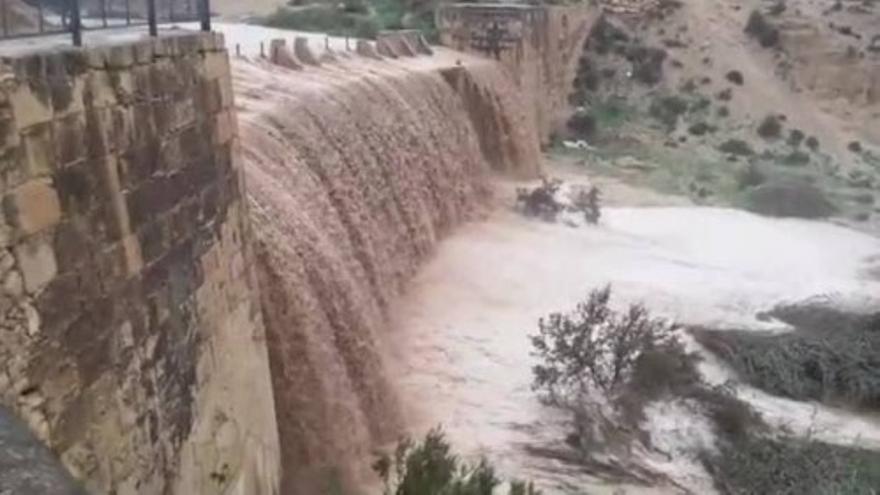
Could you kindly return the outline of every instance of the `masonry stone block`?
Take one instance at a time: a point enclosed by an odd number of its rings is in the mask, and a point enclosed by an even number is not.
[[[4,198],[4,208],[7,218],[12,220],[13,224],[25,235],[33,234],[57,224],[61,217],[61,211],[59,197],[50,180],[44,179],[35,179],[24,184],[17,188]]]
[[[220,87],[220,83],[218,79],[209,79],[201,82],[197,88],[193,100],[197,111],[200,115],[209,116],[217,113],[222,107],[222,96]]]
[[[127,70],[109,70],[107,72],[114,90],[116,99],[121,105],[132,105],[136,100],[134,86],[134,79],[131,72]]]
[[[112,122],[113,118],[111,109],[107,108],[88,106],[85,112],[85,136],[86,156],[91,158],[98,157],[102,157],[108,154],[112,148]]]
[[[226,52],[209,52],[204,54],[204,74],[207,79],[215,79],[227,76],[230,73],[228,57]]]
[[[0,315],[0,329],[15,328],[20,339],[12,346],[0,331],[0,373],[13,391],[0,399],[30,420],[67,466],[97,493],[182,493],[172,472],[188,480],[203,480],[182,491],[217,495],[230,489],[211,480],[208,470],[215,468],[238,480],[251,465],[216,456],[215,447],[206,447],[203,439],[216,438],[225,449],[246,452],[243,437],[273,446],[275,429],[245,426],[238,411],[254,402],[226,407],[243,395],[226,381],[201,373],[209,351],[204,342],[227,344],[216,330],[229,322],[237,294],[247,293],[247,281],[228,277],[250,262],[248,251],[220,246],[220,232],[241,231],[246,217],[228,214],[231,202],[240,201],[238,178],[231,161],[236,131],[229,63],[221,35],[177,33],[155,39],[104,48],[93,47],[9,60],[0,97],[0,193]],[[200,260],[212,253],[216,299],[197,296],[207,276]],[[191,430],[218,412],[246,431],[239,436],[207,420],[196,438]],[[239,319],[232,336],[262,333],[260,320]],[[272,402],[267,373],[260,393],[254,394],[263,407]],[[39,394],[19,402],[18,391],[39,383]],[[21,357],[13,367],[8,355]],[[210,322],[196,317],[210,314]]]
[[[294,53],[301,62],[308,65],[318,66],[320,65],[320,61],[311,48],[309,44],[309,38],[301,36],[297,36],[294,40]]]
[[[49,87],[52,107],[55,117],[83,111],[83,94],[85,87],[85,77],[79,77],[82,73],[80,69],[70,67],[70,62],[73,58],[64,53],[50,55],[46,57],[46,81]]]
[[[43,99],[26,84],[18,84],[9,95],[9,99],[17,125],[19,130],[28,128],[34,125],[51,121],[52,117],[52,111],[49,99]]]
[[[154,43],[150,40],[144,40],[132,45],[133,62],[139,65],[148,64],[153,62],[154,54]]]
[[[53,121],[53,140],[55,147],[55,159],[56,167],[61,166],[81,160],[85,158],[87,150],[86,143],[86,134],[85,117],[83,113],[78,113],[59,119]]]
[[[92,70],[86,77],[85,101],[98,108],[108,107],[117,103],[117,95],[109,73],[105,70]]]
[[[133,97],[135,102],[148,102],[152,99],[154,94],[152,73],[153,69],[153,65],[134,67],[130,72],[132,77],[133,91]]]
[[[28,175],[32,177],[45,177],[51,175],[55,163],[54,144],[52,136],[52,127],[51,123],[45,122],[31,127],[22,131],[21,137],[23,145]]]
[[[35,236],[15,247],[15,254],[18,265],[22,271],[25,287],[28,293],[35,294],[41,291],[57,275],[57,266],[53,248],[48,240],[42,236]]]
[[[231,108],[234,104],[234,95],[233,91],[232,82],[230,78],[223,78],[219,80],[220,94],[220,100],[222,109],[227,109]]]
[[[0,109],[0,157],[13,151],[20,143],[20,139],[18,127],[15,122],[15,119],[11,108],[3,105]]]
[[[224,144],[230,141],[233,137],[235,133],[235,124],[231,110],[227,110],[216,114],[215,118],[214,133],[213,137],[215,144]]]
[[[116,106],[111,109],[111,117],[112,123],[110,137],[110,150],[123,151],[133,146],[135,133],[134,115],[132,109],[129,107]]]
[[[117,45],[109,48],[107,55],[107,67],[114,69],[127,69],[133,66],[134,62],[134,50],[132,45]]]

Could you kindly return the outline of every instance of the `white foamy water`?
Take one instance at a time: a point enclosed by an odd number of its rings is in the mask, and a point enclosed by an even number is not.
[[[486,454],[506,476],[533,477],[552,493],[610,492],[573,467],[529,455],[525,447],[559,444],[565,432],[561,415],[540,405],[530,389],[532,360],[527,336],[535,332],[537,319],[553,311],[568,311],[594,287],[613,283],[615,305],[641,301],[656,313],[685,323],[762,328],[780,325],[757,321],[753,315],[780,302],[795,301],[820,294],[833,294],[844,299],[880,295],[880,283],[866,275],[876,269],[880,240],[829,223],[772,219],[734,210],[712,208],[666,207],[662,208],[607,208],[599,226],[576,228],[525,219],[509,212],[499,212],[487,221],[466,226],[440,245],[435,257],[421,271],[398,306],[394,347],[399,385],[415,430],[442,423],[456,447],[468,454]],[[770,422],[832,442],[880,446],[880,420],[806,403],[772,397],[743,386],[740,395],[754,404]],[[687,451],[713,443],[707,425],[674,403],[650,407],[647,425],[655,441],[672,459],[650,459],[648,463],[671,474],[678,483],[700,493],[711,492],[710,482]],[[722,382],[732,377],[728,370],[711,358],[701,365],[709,380]]]

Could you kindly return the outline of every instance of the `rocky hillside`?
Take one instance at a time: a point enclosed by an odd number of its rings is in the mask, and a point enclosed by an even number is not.
[[[877,227],[876,191],[880,184],[880,132],[875,124],[880,112],[880,7],[871,1],[796,0],[739,2],[731,0],[682,1],[666,0],[654,2],[611,2],[604,20],[586,43],[571,101],[576,110],[563,137],[570,140],[568,148],[591,146],[583,158],[578,150],[570,154],[597,166],[597,170],[630,177],[673,192],[688,194],[698,202],[736,205],[780,216],[836,217],[867,227]]]

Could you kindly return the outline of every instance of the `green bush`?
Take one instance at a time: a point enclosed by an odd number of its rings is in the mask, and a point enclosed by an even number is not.
[[[765,139],[778,139],[781,135],[782,129],[782,125],[778,117],[771,115],[767,115],[762,121],[757,130],[758,135]]]
[[[666,51],[659,48],[640,45],[632,45],[627,50],[626,56],[632,65],[632,75],[635,80],[648,85],[653,85],[658,83],[662,80],[663,70],[663,63],[667,56]]]
[[[778,495],[878,495],[880,488],[880,453],[854,448],[850,448],[801,439],[787,438],[778,439],[751,437],[732,443],[722,443],[717,453],[705,454],[702,461],[715,480],[716,488],[722,493],[733,495],[771,494]]]
[[[538,321],[539,332],[530,337],[534,355],[540,362],[533,367],[533,389],[541,391],[550,402],[559,405],[577,403],[579,399],[597,390],[612,396],[626,384],[632,375],[639,357],[646,352],[661,348],[673,340],[674,325],[661,319],[652,318],[644,306],[635,304],[620,314],[610,309],[611,287],[607,286],[589,293],[587,300],[576,305],[575,309],[571,314],[553,313]]]
[[[579,138],[587,139],[593,137],[597,129],[595,118],[588,112],[584,110],[578,110],[570,117],[567,123],[567,127]]]
[[[703,346],[726,361],[745,381],[770,393],[797,399],[807,399],[836,403],[843,402],[859,407],[880,410],[880,325],[869,328],[841,324],[821,330],[802,329],[784,334],[770,334],[751,331],[715,331],[703,329],[694,329],[694,335]]]
[[[653,100],[649,108],[649,115],[650,115],[664,125],[667,130],[671,131],[675,129],[679,116],[687,112],[688,108],[688,102],[683,98],[676,96],[662,96]]]
[[[838,212],[836,205],[829,200],[824,191],[805,181],[794,179],[779,179],[758,186],[748,190],[744,198],[744,207],[750,211],[767,216],[803,218],[811,219],[826,218]]]
[[[756,10],[751,13],[746,26],[745,31],[748,35],[758,40],[762,47],[768,48],[778,45],[780,38],[779,30],[765,18],[762,13]]]
[[[749,163],[746,167],[740,170],[737,174],[736,179],[738,187],[741,190],[760,185],[767,181],[767,175],[762,170],[758,164],[754,163]]]
[[[715,132],[716,128],[713,126],[705,122],[698,122],[693,124],[688,128],[688,132],[693,135],[698,136],[702,136],[708,133]]]
[[[309,5],[297,8],[279,8],[272,14],[262,19],[262,23],[269,26],[285,29],[322,32],[332,35],[374,39],[380,30],[408,28],[420,30],[430,40],[436,39],[436,27],[434,23],[433,10],[407,12],[406,6],[402,0],[347,0],[338,4],[321,4]]]
[[[802,166],[807,165],[810,161],[810,155],[804,151],[794,150],[782,158],[780,163],[787,166]]]
[[[804,133],[798,129],[792,129],[789,134],[787,141],[788,144],[793,147],[798,147],[804,141],[805,137]]]
[[[373,469],[384,482],[384,495],[493,495],[493,491],[501,484],[501,479],[497,478],[493,467],[484,459],[472,466],[462,462],[454,453],[440,428],[430,430],[422,442],[416,444],[407,438],[399,442],[393,456],[385,455],[379,457],[373,464]],[[510,484],[509,495],[540,495],[533,484],[514,481]]]
[[[381,28],[376,20],[368,15],[349,12],[342,8],[331,5],[316,5],[298,9],[280,8],[262,20],[264,25],[278,28],[305,31],[315,31],[337,36],[349,36],[361,38],[374,38]]]
[[[746,156],[754,155],[755,153],[749,144],[745,141],[737,139],[729,139],[718,146],[718,148],[721,152],[733,155]]]

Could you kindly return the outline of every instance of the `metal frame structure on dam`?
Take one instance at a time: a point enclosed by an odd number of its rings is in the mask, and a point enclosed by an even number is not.
[[[83,31],[91,31],[146,26],[151,36],[157,37],[159,24],[173,24],[181,22],[199,22],[201,30],[207,32],[211,31],[211,11],[210,0],[160,0],[163,5],[157,5],[157,0],[27,0],[18,5],[23,8],[22,4],[31,8],[33,12],[18,12],[19,16],[31,17],[35,26],[14,26],[14,13],[9,0],[1,0],[0,5],[0,41],[19,38],[39,37],[69,33],[73,46],[83,46]],[[84,6],[88,7],[83,15]]]

